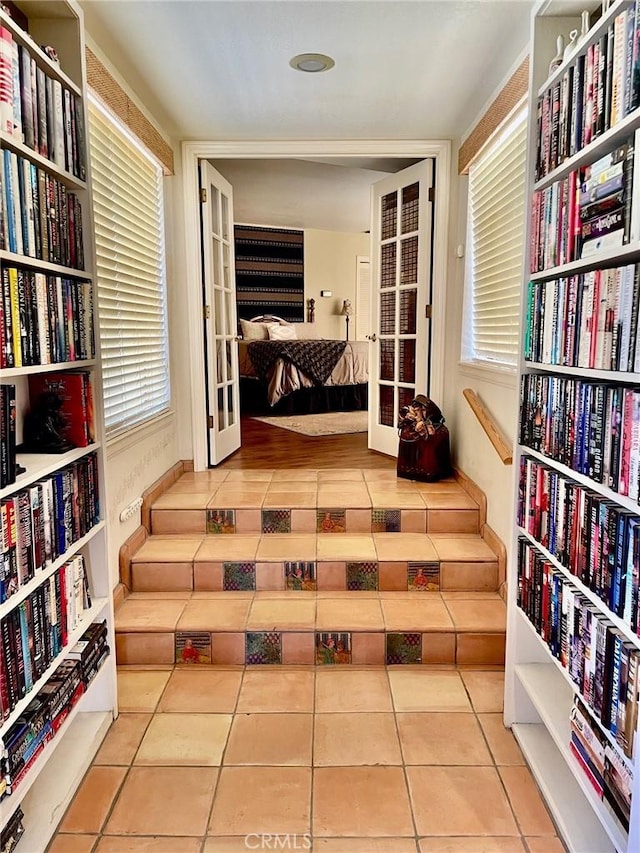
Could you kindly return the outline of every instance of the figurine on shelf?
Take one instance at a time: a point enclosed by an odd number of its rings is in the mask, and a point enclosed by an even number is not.
[[[569,35],[569,41],[564,50],[563,57],[564,62],[572,53],[574,49],[578,43],[578,29],[572,29]]]
[[[564,37],[561,33],[557,38],[557,52],[555,56],[552,60],[549,66],[549,75],[553,73],[554,70],[562,64],[564,52]]]
[[[33,452],[57,454],[68,452],[74,445],[63,437],[64,421],[60,411],[63,401],[58,394],[51,392],[44,392],[39,396],[24,420],[24,439],[21,449],[25,452]]]

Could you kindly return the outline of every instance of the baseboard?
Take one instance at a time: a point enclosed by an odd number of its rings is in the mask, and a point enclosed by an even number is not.
[[[119,550],[119,568],[120,584],[124,586],[125,590],[125,597],[132,588],[131,579],[131,558],[140,548],[148,536],[148,531],[144,526],[140,525],[128,538],[122,545]],[[115,592],[114,594],[114,603],[115,601]]]
[[[127,596],[128,591],[124,584],[121,582],[116,585],[113,591],[113,595],[114,611],[117,611],[124,602]]]
[[[151,531],[151,507],[156,500],[165,492],[187,471],[193,471],[193,460],[179,461],[159,478],[147,489],[142,493],[141,523],[149,534]]]
[[[479,506],[479,529],[481,530],[486,523],[487,513],[487,500],[484,491],[460,469],[454,467],[454,476],[460,485]]]

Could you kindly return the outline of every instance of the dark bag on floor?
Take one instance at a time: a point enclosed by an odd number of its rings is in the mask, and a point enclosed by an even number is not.
[[[397,475],[404,478],[429,482],[440,480],[451,475],[449,432],[441,411],[435,403],[423,395],[418,395],[409,406],[405,406],[400,410],[398,423],[399,443],[397,466]]]

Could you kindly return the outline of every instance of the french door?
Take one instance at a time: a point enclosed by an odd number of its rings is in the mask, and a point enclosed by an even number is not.
[[[200,191],[203,279],[203,310],[204,324],[208,454],[209,466],[216,465],[241,446],[240,420],[235,270],[233,230],[233,203],[232,186],[204,159],[200,164]]]
[[[431,276],[434,169],[434,160],[427,159],[374,184],[372,190],[371,263],[371,323],[369,370],[369,448],[395,456],[398,450],[397,421],[399,408],[411,402],[417,394],[429,394],[430,354]]]

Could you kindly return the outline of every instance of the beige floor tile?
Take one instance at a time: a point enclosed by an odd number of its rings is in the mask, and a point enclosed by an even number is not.
[[[373,508],[395,509],[424,509],[425,505],[421,495],[416,491],[405,489],[393,489],[379,488],[379,483],[369,483],[369,491],[371,498],[371,503]]]
[[[430,537],[441,561],[452,561],[456,562],[469,561],[492,561],[496,560],[496,555],[480,536],[472,535],[450,535],[433,533]]]
[[[528,837],[525,839],[530,853],[565,853],[566,849],[559,838],[546,836],[547,837]]]
[[[265,469],[265,470],[248,469],[246,470],[233,470],[229,471],[225,482],[230,483],[257,482],[262,482],[266,483],[270,482],[275,472],[274,470]]]
[[[314,770],[313,836],[351,836],[355,837],[412,836],[414,832],[404,774],[401,767],[327,767]]]
[[[271,481],[271,486],[281,481],[288,484],[310,482],[317,483],[318,477],[318,470],[306,469],[280,469],[274,472]]]
[[[273,714],[269,713],[253,714],[239,714],[235,716],[224,757],[224,765],[310,766],[312,754],[313,714]]]
[[[406,767],[414,817],[419,835],[456,836],[508,835],[517,836],[519,832],[497,773],[494,767]]]
[[[152,632],[163,631],[173,631],[187,603],[185,599],[154,599],[150,606],[149,600],[143,599],[127,600],[118,609],[115,616],[116,630],[124,632],[135,631],[148,631]]]
[[[465,491],[451,490],[445,491],[423,491],[422,494],[424,501],[428,509],[449,509],[454,510],[458,509],[462,510],[467,509],[474,510],[478,510],[478,505]]]
[[[105,828],[106,834],[127,835],[204,836],[219,768],[210,767],[132,767]],[[171,807],[167,808],[167,798],[158,794],[163,791],[171,791]]]
[[[192,600],[186,606],[177,626],[178,631],[244,631],[251,602],[251,599],[243,598],[223,598],[221,599],[199,600]]]
[[[459,674],[454,671],[433,671],[407,668],[389,669],[389,677],[393,700],[396,712],[430,711],[453,712],[471,712],[472,709]]]
[[[453,631],[453,623],[443,602],[437,594],[432,596],[427,593],[419,594],[419,600],[406,598],[396,599],[389,597],[381,599],[385,628],[388,631]]]
[[[117,675],[118,699],[119,712],[124,713],[152,713],[155,709],[171,674],[171,670],[145,670],[137,671],[119,669]]]
[[[555,836],[556,832],[536,785],[528,768],[512,766],[513,767],[500,767],[499,772],[507,792],[508,797],[521,830],[524,835],[539,836]]]
[[[208,836],[201,853],[247,853],[247,846],[246,844],[247,838],[246,834],[239,836]],[[253,839],[249,838],[249,844],[253,843]]]
[[[481,632],[485,631],[498,632],[506,630],[506,605],[496,594],[496,598],[492,600],[473,600],[451,599],[446,602],[446,606],[450,613],[457,631]]]
[[[433,837],[420,839],[419,848],[420,853],[525,853],[525,849],[520,838],[504,836],[500,837],[485,836],[481,837],[449,837],[443,838]],[[541,849],[538,853],[551,853],[553,852]]]
[[[232,715],[214,714],[156,714],[149,725],[136,756],[135,765],[170,766],[216,766],[220,765],[232,719]]]
[[[315,625],[315,601],[295,599],[290,601],[282,598],[270,600],[254,600],[250,610],[247,622],[247,630],[252,631],[266,630],[270,631],[281,630],[308,629],[312,631]]]
[[[200,853],[201,843],[200,838],[176,837],[151,837],[103,836],[96,849],[95,853]]]
[[[277,561],[316,560],[316,534],[269,534],[263,536],[258,546],[256,557],[258,561],[272,560]]]
[[[333,630],[383,630],[383,619],[380,604],[377,599],[368,599],[355,598],[358,593],[352,593],[353,598],[327,599],[317,599],[316,626],[318,631]]]
[[[175,661],[175,636],[173,631],[157,632],[140,632],[124,633],[120,631],[116,635],[116,655],[119,665],[173,665]]]
[[[151,719],[151,714],[120,713],[118,717],[112,724],[94,760],[95,765],[127,765],[131,764],[149,723]]]
[[[317,559],[324,561],[343,561],[347,560],[376,561],[377,557],[373,539],[370,535],[352,536],[348,534],[339,534],[337,535],[319,535],[317,541]]]
[[[177,484],[184,483],[193,483],[198,484],[211,482],[218,483],[222,482],[228,478],[229,471],[221,469],[207,469],[209,470],[198,472],[186,472],[181,475],[176,482]]]
[[[327,470],[319,470],[317,477],[318,483],[351,481],[352,482],[363,482],[363,471],[360,469],[329,469]]]
[[[361,469],[363,477],[366,482],[387,481],[398,483],[403,481],[399,479],[394,464],[394,468],[384,469]],[[413,481],[405,481],[409,483]]]
[[[393,533],[379,533],[373,535],[375,546],[379,561],[410,561],[415,562],[438,561],[438,555],[428,535],[424,534],[405,533],[401,534]]]
[[[314,853],[416,853],[415,840],[407,838],[314,838]]]
[[[207,537],[203,540],[194,557],[196,562],[206,562],[254,561],[260,539],[259,535],[248,535],[236,534],[226,536],[212,535]]]
[[[47,853],[91,853],[96,840],[98,836],[85,834],[57,834],[51,844],[47,849]]]
[[[314,766],[401,765],[402,760],[394,715],[390,713],[330,713],[316,714],[314,734]]]
[[[243,669],[214,669],[209,667],[200,669],[175,669],[170,678],[158,707],[159,712],[178,712],[226,714],[234,713],[243,673]]]
[[[209,824],[209,835],[235,835],[273,833],[307,833],[310,827],[311,769],[306,767],[224,767],[221,772]]]
[[[283,484],[280,484],[280,490],[270,489],[266,493],[262,507],[267,508],[288,509],[297,508],[315,508],[317,505],[317,492],[308,490],[303,491],[292,487],[297,484],[292,484],[290,491],[283,491]]]
[[[261,507],[266,493],[266,488],[262,490],[248,489],[240,488],[236,490],[223,485],[215,496],[209,507],[211,509],[218,509],[237,508],[244,509]]]
[[[267,712],[292,713],[297,712],[312,713],[314,703],[314,669],[295,669],[279,668],[270,670],[247,669],[245,672],[238,702],[237,713],[263,713]]]
[[[461,675],[476,713],[498,713],[503,711],[504,689],[504,671],[462,670]]]
[[[133,558],[133,562],[182,562],[192,560],[203,540],[202,536],[192,537],[175,537],[165,536],[161,537],[149,536]]]
[[[383,667],[368,670],[352,668],[342,670],[317,668],[315,676],[316,682],[315,705],[316,713],[337,712],[385,712],[393,709],[389,684],[386,672]]]
[[[357,487],[335,483],[324,485],[319,483],[317,497],[317,506],[329,508],[331,507],[342,508],[367,508],[371,507],[371,499],[368,490],[364,484]]]
[[[217,485],[213,485],[210,489],[206,490],[200,489],[196,491],[172,490],[165,493],[153,503],[152,510],[181,510],[204,509],[215,493],[217,489]]]
[[[525,762],[519,747],[511,731],[504,726],[502,714],[498,713],[489,713],[485,714],[478,714],[478,719],[488,743],[496,765],[524,765]]]
[[[409,765],[492,765],[492,759],[475,716],[467,713],[400,713],[396,715],[404,762]]]
[[[103,766],[99,767],[91,767],[84,778],[69,807],[60,825],[60,832],[93,834],[100,832],[127,771],[125,767]]]

